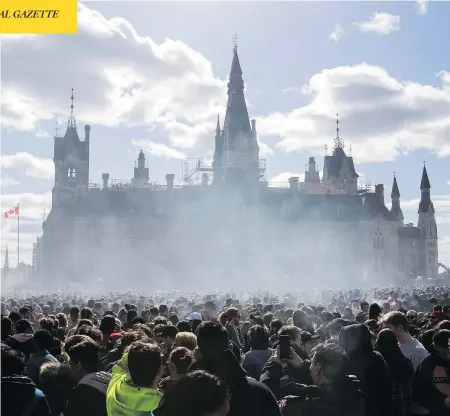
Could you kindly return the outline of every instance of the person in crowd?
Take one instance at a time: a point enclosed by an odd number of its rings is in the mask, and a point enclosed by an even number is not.
[[[368,310],[368,319],[378,321],[380,318],[382,314],[382,310],[378,303],[371,303]]]
[[[428,410],[432,416],[441,416],[450,415],[450,330],[443,329],[434,334],[433,339],[433,343],[434,351],[422,360],[417,369],[415,376],[413,388],[413,398],[419,405]]]
[[[67,353],[70,359],[69,363],[72,375],[77,383],[69,398],[64,416],[74,416],[82,414],[87,416],[102,415],[106,415],[106,392],[111,376],[109,373],[99,371],[100,354],[99,353],[99,345],[92,341],[84,341],[71,346]]]
[[[50,416],[50,409],[43,391],[39,390],[30,378],[26,376],[25,364],[17,351],[2,343],[1,346],[1,412],[2,416],[15,416],[19,415],[40,416]]]
[[[20,319],[15,325],[15,333],[6,339],[5,343],[11,347],[11,348],[24,354],[28,361],[30,354],[34,352],[36,348],[34,340],[34,331],[29,321],[25,319]]]
[[[157,389],[163,373],[163,364],[161,358],[161,349],[155,344],[147,343],[140,341],[136,341],[131,345],[118,363],[113,367],[112,378],[108,386],[106,402],[107,412],[108,416],[122,415],[123,416],[147,416],[158,408],[162,395]]]
[[[405,416],[409,415],[412,403],[412,388],[414,376],[414,371],[413,366],[410,360],[404,356],[400,349],[396,336],[392,331],[386,328],[379,332],[375,343],[374,350],[380,353],[383,357],[387,364],[391,374],[393,382],[392,401],[392,416]]]
[[[103,351],[103,355],[105,355],[109,352],[114,348],[116,341],[123,335],[120,333],[115,333],[116,324],[114,316],[106,315],[101,320],[99,328],[102,334],[101,347]]]
[[[189,368],[193,361],[193,356],[191,351],[184,347],[177,347],[173,349],[169,356],[168,364],[169,372],[169,376],[161,380],[159,386],[159,390],[165,393],[169,387],[171,387],[182,375],[186,374]]]
[[[275,319],[271,321],[270,328],[270,332],[269,345],[272,349],[274,345],[278,343],[278,333],[281,328],[282,328],[283,324],[281,320],[279,319]]]
[[[9,317],[5,316],[1,318],[1,341],[2,343],[6,341],[8,337],[12,336],[14,333],[13,327],[13,323]]]
[[[176,334],[175,341],[175,346],[178,347],[184,347],[191,351],[192,351],[196,348],[197,344],[197,340],[196,335],[190,332],[179,332]]]
[[[197,331],[197,341],[199,352],[202,358],[191,365],[189,371],[203,370],[215,375],[229,387],[231,395],[229,416],[270,416],[281,415],[275,398],[269,389],[261,383],[249,378],[231,351],[228,336],[228,331],[218,321],[210,321],[201,323]]]
[[[229,308],[226,312],[226,323],[225,327],[227,331],[229,339],[234,343],[242,350],[242,340],[238,328],[240,324],[241,314],[240,310],[236,308]]]
[[[225,416],[230,415],[230,397],[228,387],[217,377],[204,371],[194,371],[179,378],[165,395],[158,410],[162,416]]]
[[[287,397],[280,401],[280,407],[284,416],[310,415],[325,416],[340,416],[344,415],[359,416],[365,416],[369,409],[362,393],[359,380],[354,376],[349,376],[347,372],[349,364],[349,358],[343,349],[334,343],[318,345],[312,352],[312,359],[310,369],[311,377],[313,384],[308,386],[295,383],[290,383],[285,386]],[[301,359],[292,351],[295,360]]]
[[[59,416],[66,411],[67,402],[72,392],[76,385],[76,381],[72,376],[70,365],[67,363],[62,363],[58,362],[49,362],[42,365],[40,369],[39,378],[39,386],[46,396],[51,412],[51,416]]]
[[[362,324],[352,324],[342,328],[339,335],[339,344],[345,351],[349,358],[349,374],[355,375],[361,383],[361,388],[370,400],[370,408],[374,416],[384,416],[391,413],[392,407],[392,399],[393,381],[388,367],[384,359],[381,354],[373,350],[371,334],[368,328]]]
[[[411,361],[415,370],[426,356],[428,355],[428,352],[422,344],[409,333],[409,323],[407,318],[402,312],[394,311],[384,315],[382,322],[383,327],[390,329],[394,332],[399,343],[400,348],[404,356]]]
[[[249,335],[249,341],[250,351],[246,353],[242,365],[249,376],[257,380],[260,379],[262,369],[272,355],[272,352],[269,348],[269,339],[268,334],[264,327],[259,325],[255,325],[250,328]]]
[[[34,340],[36,349],[35,349],[34,353],[30,354],[30,357],[27,363],[27,371],[28,375],[32,381],[36,384],[38,384],[39,378],[39,374],[41,366],[46,363],[51,362],[57,362],[57,360],[54,356],[49,353],[53,343],[53,339],[52,335],[48,331],[44,329],[40,329],[34,333]]]
[[[315,334],[315,330],[313,324],[312,326],[311,316],[309,315],[304,311],[300,309],[297,309],[293,314],[292,319],[294,327],[295,326],[304,331],[306,331],[312,334]]]

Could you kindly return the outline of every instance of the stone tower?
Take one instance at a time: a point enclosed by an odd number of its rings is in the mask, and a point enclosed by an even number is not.
[[[137,165],[138,166],[134,168],[134,176],[132,180],[133,185],[139,185],[148,184],[149,180],[149,169],[147,165],[146,167],[146,159],[144,154],[142,150],[140,150],[140,152],[138,156]]]
[[[54,152],[55,180],[52,192],[52,207],[57,208],[69,206],[74,203],[78,196],[87,194],[89,183],[89,151],[90,129],[89,125],[85,125],[85,140],[81,141],[78,135],[76,121],[74,114],[74,97],[72,88],[71,103],[71,109],[66,131],[64,137],[54,137]]]
[[[233,56],[228,85],[228,99],[223,129],[221,129],[219,118],[217,121],[215,141],[215,150],[213,162],[215,184],[225,183],[234,187],[240,186],[249,187],[257,187],[259,183],[259,148],[257,140],[255,119],[250,122],[244,94],[244,83],[236,43],[233,49]]]
[[[437,227],[435,217],[435,211],[430,194],[431,187],[426,168],[424,165],[420,187],[421,191],[421,198],[418,211],[418,227],[424,240],[424,247],[423,270],[425,277],[430,278],[436,278],[438,275],[438,246]]]

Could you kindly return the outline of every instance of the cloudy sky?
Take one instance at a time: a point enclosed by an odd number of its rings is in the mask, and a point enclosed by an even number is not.
[[[262,155],[267,159],[267,177],[274,182],[285,182],[289,176],[302,173],[309,156],[315,156],[321,170],[326,144],[331,148],[335,134],[335,114],[340,113],[341,131],[348,152],[351,145],[358,172],[366,183],[384,183],[388,202],[394,170],[397,175],[406,222],[416,222],[422,164],[426,160],[438,222],[440,260],[450,265],[450,72],[449,27],[450,2],[289,2],[235,2],[119,2],[79,2],[79,30],[77,35],[45,36],[4,36],[1,41],[1,126],[2,205],[4,210],[21,202],[21,253],[24,260],[31,261],[31,245],[40,231],[44,212],[50,209],[50,190],[53,184],[53,140],[56,124],[60,135],[64,133],[69,113],[71,87],[75,92],[75,112],[81,136],[84,124],[91,124],[90,181],[101,182],[101,173],[109,171],[111,178],[126,179],[131,177],[135,159],[141,147],[147,154],[152,180],[163,182],[165,173],[176,173],[176,181],[181,181],[182,159],[188,157],[212,158],[217,113],[223,119],[226,101],[226,79],[231,63],[233,34],[237,33],[239,53],[244,74],[249,111],[256,120]],[[2,219],[2,256],[7,243],[12,264],[17,260],[15,220]]]

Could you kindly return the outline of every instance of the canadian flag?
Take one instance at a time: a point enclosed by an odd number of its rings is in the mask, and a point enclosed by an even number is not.
[[[16,215],[15,216],[19,215],[19,205],[15,206],[17,207],[12,208],[7,211],[4,212],[4,218],[8,218],[10,216]]]

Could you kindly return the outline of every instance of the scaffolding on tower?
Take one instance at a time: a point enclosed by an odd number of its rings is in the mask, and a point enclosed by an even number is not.
[[[212,183],[213,175],[213,166],[206,164],[203,158],[187,158],[183,160],[183,170],[182,174],[184,185],[208,185]]]

